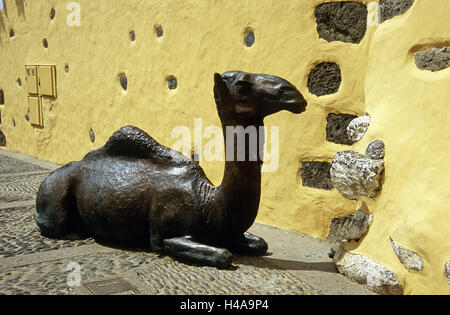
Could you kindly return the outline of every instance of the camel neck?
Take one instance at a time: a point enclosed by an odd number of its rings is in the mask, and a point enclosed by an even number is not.
[[[261,169],[263,157],[262,153],[264,142],[264,134],[260,134],[260,125],[244,127],[223,126],[223,131],[225,139],[225,150],[226,158],[224,175],[222,183],[219,188],[219,192],[223,199],[225,215],[234,232],[238,234],[244,233],[253,223],[257,215],[260,200],[261,188]]]

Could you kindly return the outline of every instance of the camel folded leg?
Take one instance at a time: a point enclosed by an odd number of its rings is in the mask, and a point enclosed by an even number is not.
[[[231,252],[235,254],[250,255],[265,255],[268,249],[268,246],[264,239],[246,232],[242,236],[238,238],[233,240],[231,244],[227,247]]]
[[[163,251],[169,255],[174,257],[180,259],[195,263],[216,267],[222,269],[230,268],[232,261],[232,255],[227,249],[210,246],[198,243],[194,241],[189,237],[178,237],[180,238],[165,239],[163,242]]]

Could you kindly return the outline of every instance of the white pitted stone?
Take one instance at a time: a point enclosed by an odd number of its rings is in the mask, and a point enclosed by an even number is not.
[[[336,264],[338,271],[354,281],[367,286],[371,290],[380,294],[403,294],[403,289],[398,280],[397,276],[392,270],[388,269],[367,256],[346,252]]]
[[[385,145],[383,141],[379,140],[375,140],[369,144],[366,150],[365,155],[367,158],[374,159],[384,159],[385,153]]]
[[[444,275],[446,276],[448,284],[450,285],[450,261],[448,261],[444,266]]]
[[[362,139],[370,125],[370,116],[366,114],[366,115],[353,119],[350,123],[347,128],[347,134],[350,140],[354,142],[360,141]]]
[[[370,159],[358,153],[351,151],[343,151],[336,154],[333,160],[330,172],[332,182],[334,187],[346,198],[353,200],[358,200],[362,195],[370,198],[374,198],[378,196],[382,187],[382,179],[384,171],[384,161]]]
[[[405,267],[409,270],[413,270],[422,271],[423,267],[423,262],[420,256],[416,253],[412,251],[406,249],[398,244],[390,238],[391,243],[393,247],[394,251],[399,259]]]

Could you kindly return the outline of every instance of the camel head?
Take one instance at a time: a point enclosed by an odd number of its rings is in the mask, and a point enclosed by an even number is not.
[[[231,71],[221,75],[216,73],[214,78],[215,80],[214,93],[218,111],[222,123],[241,125],[245,125],[262,124],[264,117],[283,110],[298,114],[306,110],[307,103],[300,92],[289,82],[277,76],[261,74],[254,74],[236,71]]]

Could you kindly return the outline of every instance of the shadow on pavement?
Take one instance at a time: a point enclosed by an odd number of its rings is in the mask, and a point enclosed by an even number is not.
[[[306,270],[326,272],[333,273],[337,273],[338,271],[334,263],[332,262],[308,262],[289,260],[266,257],[248,257],[240,256],[233,259],[233,263],[238,264],[250,265],[255,267],[276,270]]]

